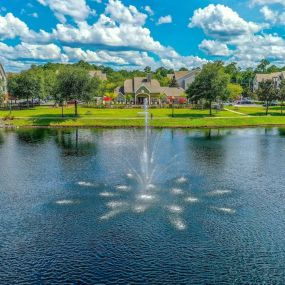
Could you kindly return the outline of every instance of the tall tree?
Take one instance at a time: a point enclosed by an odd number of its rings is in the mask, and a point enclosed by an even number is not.
[[[78,101],[86,97],[91,91],[91,78],[88,73],[85,69],[67,67],[59,73],[57,79],[57,93],[61,101],[64,99],[67,101],[74,100],[75,116],[79,115],[78,114]]]
[[[169,87],[174,87],[178,88],[179,86],[179,85],[175,77],[176,76],[173,76],[169,84]]]
[[[256,69],[256,72],[260,72],[263,73],[267,72],[267,68],[270,64],[270,61],[266,59],[262,59]]]
[[[186,92],[189,99],[193,101],[198,101],[201,99],[205,99],[209,103],[210,115],[212,115],[212,103],[219,98],[223,100],[229,95],[227,86],[229,82],[229,76],[224,71],[224,67],[218,62],[214,63],[209,63],[205,65],[202,70],[197,76],[192,84],[191,84]]]
[[[266,115],[268,115],[269,106],[272,101],[277,99],[277,91],[272,80],[265,80],[267,81],[262,81],[259,85],[259,87],[257,91],[258,99],[265,102],[266,110]]]

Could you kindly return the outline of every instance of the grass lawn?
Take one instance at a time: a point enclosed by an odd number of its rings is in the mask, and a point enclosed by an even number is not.
[[[65,117],[61,119],[61,108],[43,107],[35,107],[34,109],[14,111],[12,112],[13,120],[5,120],[0,124],[10,126],[43,126],[68,127],[72,126],[85,127],[139,127],[144,125],[144,121],[141,113],[143,109],[100,109],[79,107],[79,117],[73,117],[74,107],[64,108]],[[172,109],[150,109],[150,113],[154,116],[149,125],[156,127],[187,127],[191,128],[206,127],[237,127],[271,125],[285,125],[285,116],[280,116],[278,107],[272,107],[269,112],[274,115],[265,117],[263,111],[264,107],[240,107],[237,109],[233,107],[228,107],[229,111],[225,110],[219,112],[213,111],[213,116],[209,117],[209,110],[177,109],[173,110],[175,115],[172,119]],[[3,118],[9,114],[9,111],[0,111],[0,118]],[[239,113],[231,112],[233,110]],[[243,113],[244,115],[238,114]]]
[[[255,116],[265,116],[266,112],[266,108],[262,106],[245,107],[243,106],[236,107],[232,106],[234,107],[228,107],[228,109],[238,112],[243,113],[246,115]],[[269,107],[269,115],[274,116],[281,116],[281,107],[279,106]],[[283,107],[283,112],[285,116],[285,107]]]

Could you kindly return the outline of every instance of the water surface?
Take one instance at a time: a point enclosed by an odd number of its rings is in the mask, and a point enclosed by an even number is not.
[[[285,186],[285,129],[260,129],[208,130],[155,130],[150,137],[150,145],[155,171],[150,185],[142,185],[137,178],[141,173],[140,163],[144,134],[144,130],[115,130],[37,129],[0,132],[0,284],[284,284],[285,276]]]

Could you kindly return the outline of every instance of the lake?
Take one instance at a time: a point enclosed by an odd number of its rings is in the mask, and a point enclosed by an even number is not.
[[[15,131],[0,131],[0,284],[252,284],[285,284],[285,128],[257,128],[251,129],[200,130],[150,130],[148,148],[149,159],[147,184],[143,183],[144,168],[142,155],[144,148],[144,130],[120,129],[22,129]]]

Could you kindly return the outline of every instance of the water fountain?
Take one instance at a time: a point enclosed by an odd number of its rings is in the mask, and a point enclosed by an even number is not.
[[[223,196],[232,193],[228,190],[218,190],[209,192],[201,198],[191,191],[191,182],[188,177],[182,175],[169,180],[164,179],[168,170],[176,169],[173,173],[180,173],[175,167],[175,163],[179,164],[180,160],[178,160],[179,154],[174,155],[169,161],[162,163],[156,160],[159,156],[158,149],[161,144],[156,135],[150,134],[149,118],[150,116],[148,103],[148,99],[144,99],[143,112],[138,113],[144,117],[144,128],[143,133],[135,132],[134,141],[135,150],[134,155],[130,155],[130,158],[124,156],[119,158],[118,165],[122,165],[122,160],[128,167],[128,171],[125,178],[127,183],[116,185],[114,189],[105,189],[99,194],[101,198],[106,199],[106,207],[109,211],[102,216],[101,215],[100,220],[109,220],[124,212],[132,212],[137,214],[141,214],[153,208],[159,208],[172,226],[178,230],[186,230],[187,224],[184,215],[187,207],[191,207],[198,203],[201,204],[203,199],[208,199],[215,196]],[[226,207],[211,207],[213,211],[231,214],[236,213],[233,209]]]

